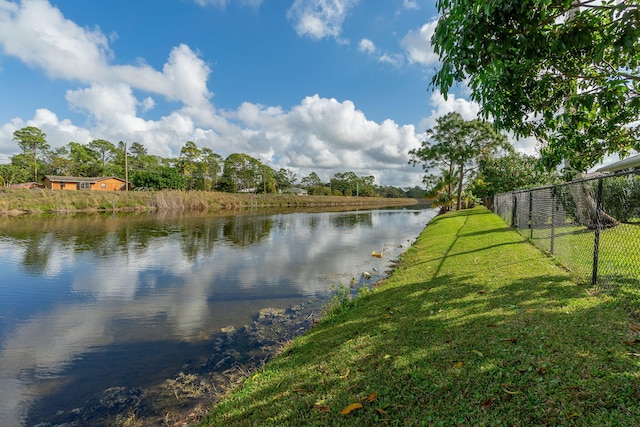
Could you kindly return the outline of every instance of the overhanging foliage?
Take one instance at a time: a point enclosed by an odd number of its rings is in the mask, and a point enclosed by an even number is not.
[[[498,128],[512,130],[517,136],[534,136],[539,140],[544,163],[549,169],[562,164],[581,171],[593,166],[607,154],[618,153],[624,155],[639,149],[640,73],[640,0],[611,1],[571,0],[438,0],[437,6],[441,16],[431,42],[443,63],[431,82],[446,96],[455,82],[467,81],[472,93],[471,98],[481,104],[483,117],[492,119]]]

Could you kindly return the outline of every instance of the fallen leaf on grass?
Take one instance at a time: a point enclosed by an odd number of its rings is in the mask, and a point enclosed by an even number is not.
[[[343,375],[340,376],[341,379],[344,379],[348,377],[350,373],[350,369],[348,367],[346,371]]]
[[[331,408],[329,406],[323,405],[314,405],[313,408],[320,411],[321,412],[331,412]]]
[[[488,408],[492,405],[495,400],[494,398],[490,398],[483,402],[482,402],[481,406],[483,409],[487,409]]]
[[[376,400],[378,396],[379,395],[375,393],[371,393],[366,399],[366,401],[370,403]]]
[[[518,342],[518,338],[509,338],[507,339],[503,339],[501,340],[507,343],[516,343]]]
[[[632,331],[640,332],[640,325],[634,324],[629,324],[629,329],[634,330]]]
[[[624,341],[623,343],[626,345],[632,346],[636,344],[640,343],[640,339],[635,339],[637,340],[629,341]]]
[[[340,411],[341,414],[346,415],[350,414],[354,410],[362,408],[364,406],[360,403],[353,403],[351,404]]]
[[[516,395],[521,393],[520,390],[516,389],[514,390],[511,388],[515,387],[509,384],[503,384],[502,386],[502,390],[508,394],[512,395]]]
[[[483,353],[477,350],[473,350],[471,351],[481,357],[484,357]]]
[[[387,413],[386,411],[380,408],[375,408],[375,411],[380,414],[382,415],[386,415]]]
[[[312,393],[312,391],[307,389],[297,388],[293,389],[293,391],[297,393]]]
[[[456,368],[460,368],[464,366],[464,362],[457,362],[451,367]]]

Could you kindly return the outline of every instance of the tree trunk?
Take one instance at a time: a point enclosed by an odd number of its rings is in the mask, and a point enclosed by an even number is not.
[[[460,211],[462,207],[461,204],[461,199],[463,187],[464,169],[464,163],[460,165],[458,189],[457,190],[457,206],[456,210]]]
[[[590,191],[588,182],[583,181],[570,185],[570,191],[576,206],[575,218],[578,223],[592,229],[596,229],[598,224],[597,215],[597,202],[593,197]],[[600,219],[600,228],[608,228],[617,226],[620,223],[614,218],[605,212],[601,210]]]

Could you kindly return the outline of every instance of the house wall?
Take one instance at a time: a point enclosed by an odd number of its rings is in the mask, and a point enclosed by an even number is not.
[[[92,184],[90,189],[93,191],[119,191],[124,187],[124,182],[113,178],[109,178]]]
[[[90,184],[90,191],[119,191],[124,186],[124,182],[114,178],[110,178]],[[54,190],[69,190],[74,191],[78,189],[78,182],[64,182],[64,183],[55,181],[53,182],[46,178],[43,181],[46,188]]]

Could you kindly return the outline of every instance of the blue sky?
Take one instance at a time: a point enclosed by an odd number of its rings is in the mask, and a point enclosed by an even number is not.
[[[277,169],[284,167],[294,170],[300,178],[314,171],[326,181],[336,172],[353,171],[360,175],[375,175],[377,185],[419,186],[423,171],[408,165],[408,151],[419,146],[425,130],[434,125],[437,117],[454,110],[471,120],[479,110],[462,88],[446,100],[428,89],[428,82],[438,63],[429,42],[437,17],[434,0],[61,0],[0,0],[0,164],[20,150],[12,139],[13,131],[25,126],[37,126],[47,134],[47,142],[54,148],[73,141],[83,143],[96,139],[144,143],[150,154],[174,158],[189,139],[223,156],[236,152],[246,153]],[[516,144],[521,151],[532,152],[535,146],[528,140]]]

